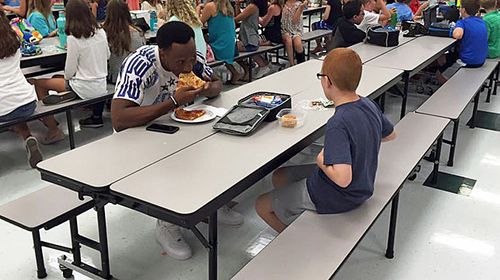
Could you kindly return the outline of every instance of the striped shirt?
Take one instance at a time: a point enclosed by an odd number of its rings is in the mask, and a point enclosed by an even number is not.
[[[164,69],[160,61],[158,46],[148,45],[140,48],[130,54],[123,62],[119,73],[117,79],[115,90],[114,98],[125,99],[133,102],[141,106],[145,106],[163,102],[175,93],[178,81],[178,77],[173,73]],[[204,78],[205,80],[210,79],[213,73],[212,69],[198,60],[197,64],[193,70],[194,73]]]

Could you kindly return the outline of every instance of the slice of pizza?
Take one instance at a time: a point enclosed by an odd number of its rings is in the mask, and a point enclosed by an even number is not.
[[[182,120],[189,120],[191,121],[196,119],[204,115],[205,115],[206,111],[204,110],[187,110],[179,108],[177,109],[175,109],[175,117]]]
[[[177,85],[177,89],[179,88],[191,86],[196,89],[200,88],[204,86],[206,82],[205,81],[201,79],[192,72],[186,74],[182,72],[179,76],[178,84]]]

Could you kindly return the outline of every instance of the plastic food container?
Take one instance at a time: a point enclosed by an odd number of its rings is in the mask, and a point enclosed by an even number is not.
[[[276,116],[279,122],[279,126],[281,127],[288,128],[296,128],[301,127],[304,123],[305,118],[307,114],[303,111],[295,109],[291,109],[287,108],[288,109],[282,109]]]

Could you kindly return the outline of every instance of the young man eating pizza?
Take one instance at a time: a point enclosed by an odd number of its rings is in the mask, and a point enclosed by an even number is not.
[[[157,46],[151,45],[141,47],[129,55],[123,62],[118,76],[111,109],[113,127],[117,132],[133,127],[142,126],[165,114],[169,113],[180,106],[191,102],[198,96],[215,97],[220,94],[222,85],[220,80],[214,75],[212,70],[203,62],[197,61],[193,29],[184,23],[175,21],[163,25],[157,32]],[[178,226],[159,220],[156,225],[156,238],[165,253],[176,259],[182,260],[190,258],[192,254],[190,247],[185,241]],[[193,80],[192,76],[188,79],[186,86],[177,87],[181,73],[190,75],[196,63],[202,63],[203,74],[199,74],[206,81],[202,83],[195,81],[195,85],[202,85],[196,89],[189,80]],[[218,220],[222,223],[233,225],[243,224],[243,216],[231,210],[226,206],[219,210]],[[210,73],[211,77],[205,77],[206,73]]]

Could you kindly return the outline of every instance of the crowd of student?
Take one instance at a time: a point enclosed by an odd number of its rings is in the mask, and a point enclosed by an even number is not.
[[[239,73],[234,64],[234,57],[239,52],[251,52],[266,44],[284,42],[290,65],[305,61],[301,37],[303,28],[302,13],[308,2],[275,0],[269,3],[265,0],[250,0],[243,10],[229,0],[217,0],[198,6],[191,0],[166,0],[164,4],[157,1],[142,2],[141,8],[156,10],[165,23],[157,31],[157,45],[145,45],[144,33],[134,25],[128,8],[138,3],[116,0],[90,2],[83,0],[69,0],[66,6],[67,57],[63,76],[55,76],[49,79],[25,79],[20,68],[20,41],[12,29],[4,12],[0,12],[0,122],[28,116],[34,113],[37,100],[52,98],[54,103],[71,98],[89,99],[107,94],[107,81],[116,84],[111,109],[113,129],[118,132],[133,127],[144,125],[182,105],[186,104],[201,96],[213,98],[222,92],[222,83],[206,63],[211,51],[217,60],[224,61],[232,76],[230,82],[246,79],[250,70],[249,64],[241,63],[244,73]],[[394,12],[401,20],[418,18],[424,5],[411,8],[403,0],[387,5],[381,0],[354,0],[343,3],[338,0],[329,0],[322,20],[313,24],[313,29],[331,29],[334,35],[325,42],[337,48],[327,54],[319,76],[326,98],[335,101],[336,113],[327,123],[324,148],[313,165],[278,169],[273,176],[273,184],[277,189],[258,198],[256,205],[257,212],[271,227],[280,232],[303,211],[307,209],[323,213],[337,213],[347,211],[357,207],[372,195],[379,148],[382,141],[394,139],[393,127],[373,102],[356,94],[361,75],[362,64],[358,54],[344,47],[363,41],[370,26],[387,23]],[[480,67],[487,59],[500,57],[500,14],[495,0],[462,0],[460,11],[462,19],[457,21],[452,36],[461,41],[458,50],[439,61],[439,74],[457,67]],[[3,9],[28,18],[44,36],[54,36],[56,27],[50,9],[52,4],[50,0],[20,0],[19,9],[4,5]],[[165,252],[176,259],[188,259],[192,253],[189,245],[185,242],[178,226],[159,220],[156,226],[156,237]],[[33,137],[26,123],[22,123],[12,129],[24,138],[30,166],[35,167],[42,158],[37,139]],[[50,144],[63,140],[64,136],[53,116],[40,119],[49,128],[46,136],[39,140],[43,144]],[[195,89],[191,87],[176,89],[179,74],[192,71],[207,82],[202,88]],[[94,105],[91,117],[79,121],[81,126],[102,127],[103,104]],[[224,206],[219,213],[219,222],[234,225],[243,224],[243,216]],[[258,65],[258,77],[269,73],[269,61],[257,54],[253,59]],[[105,6],[103,24],[98,22],[96,11]],[[483,18],[477,16],[481,5],[486,12]],[[68,93],[49,96],[49,90]],[[208,26],[208,39],[204,36],[202,28]],[[317,52],[325,47],[318,42]],[[240,24],[238,38],[236,32],[236,24]],[[258,25],[264,27],[261,38]]]

